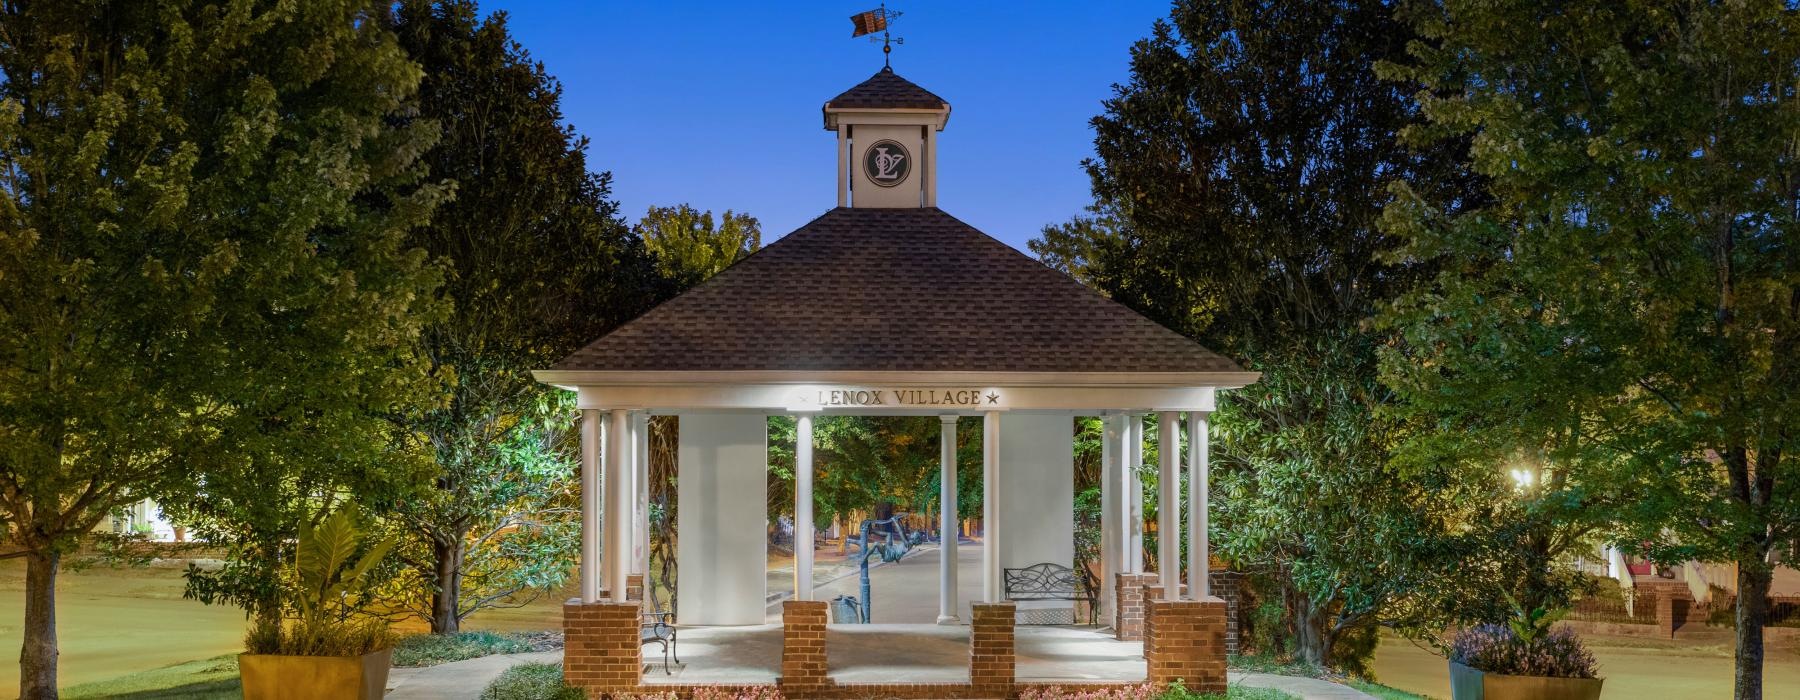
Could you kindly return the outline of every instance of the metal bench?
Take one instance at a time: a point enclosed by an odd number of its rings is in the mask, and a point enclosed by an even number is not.
[[[1003,568],[1003,578],[1005,598],[1014,601],[1091,601],[1081,577],[1070,567],[1048,562],[1021,568]]]
[[[662,650],[665,675],[672,675],[669,666],[670,658],[680,664],[676,647],[677,629],[670,621],[673,613],[669,612],[643,613],[643,620],[640,625],[640,646],[659,644]]]

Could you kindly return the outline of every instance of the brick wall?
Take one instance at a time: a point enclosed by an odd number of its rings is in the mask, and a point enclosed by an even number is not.
[[[1243,598],[1244,575],[1236,572],[1214,569],[1210,574],[1211,594],[1224,600],[1226,604],[1226,628],[1225,645],[1227,655],[1237,655],[1240,649],[1239,634],[1241,617],[1245,614],[1242,606]]]
[[[590,697],[600,697],[613,692],[635,689],[639,685],[642,666],[638,632],[640,617],[639,605],[635,603],[618,604],[608,602],[584,603],[572,598],[564,606],[564,679],[569,685],[584,689]]]
[[[777,682],[784,694],[791,697],[816,695],[832,683],[828,676],[826,648],[827,601],[788,600],[783,603],[783,642],[781,658],[781,674]]]
[[[1116,639],[1128,641],[1144,639],[1145,600],[1161,598],[1160,578],[1154,574],[1118,574],[1116,584],[1118,603],[1115,607],[1115,618],[1112,622]],[[1244,576],[1240,573],[1214,569],[1209,574],[1211,593],[1226,603],[1226,629],[1225,646],[1227,654],[1237,654],[1239,647],[1239,617],[1242,613],[1243,586]],[[1184,584],[1181,592],[1187,591]]]
[[[1225,651],[1226,605],[1224,600],[1213,596],[1201,601],[1182,600],[1170,601],[1151,599],[1146,603],[1145,646],[1148,681],[1159,684],[1180,680],[1188,690],[1197,693],[1224,693],[1226,689],[1226,658]]]
[[[989,692],[1005,697],[1010,695],[1015,678],[1015,641],[1016,605],[1010,602],[997,603],[979,603],[971,606],[972,616],[970,635],[970,682],[978,691]]]
[[[1113,623],[1116,638],[1123,641],[1137,641],[1143,639],[1145,609],[1144,605],[1145,587],[1153,584],[1159,579],[1153,574],[1123,574],[1116,574],[1115,589],[1117,601]]]

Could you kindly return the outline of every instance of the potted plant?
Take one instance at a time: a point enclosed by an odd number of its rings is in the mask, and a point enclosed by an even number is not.
[[[391,659],[391,643],[386,620],[368,612],[364,581],[370,570],[393,548],[392,540],[370,542],[353,507],[344,507],[330,514],[316,526],[301,526],[291,574],[286,582],[293,611],[286,620],[262,621],[253,626],[246,639],[247,652],[238,657],[244,700],[298,700],[304,698],[356,698],[360,700],[378,700],[383,697]]]
[[[1596,676],[1594,657],[1569,628],[1552,629],[1553,622],[1561,616],[1540,608],[1527,613],[1514,601],[1515,618],[1504,625],[1484,624],[1463,630],[1452,641],[1449,660],[1453,700],[1598,700],[1604,681]]]

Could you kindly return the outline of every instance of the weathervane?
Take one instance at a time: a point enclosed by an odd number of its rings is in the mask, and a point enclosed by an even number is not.
[[[884,3],[876,9],[854,15],[850,18],[854,25],[853,38],[865,36],[880,32],[880,37],[870,36],[870,42],[881,41],[884,55],[884,66],[891,67],[891,45],[896,44],[904,44],[903,39],[891,37],[889,29],[891,23],[903,14],[897,11],[887,11]]]

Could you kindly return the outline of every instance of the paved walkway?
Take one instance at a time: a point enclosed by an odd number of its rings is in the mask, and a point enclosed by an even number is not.
[[[485,689],[506,670],[516,665],[527,663],[560,663],[562,658],[561,650],[490,656],[420,668],[395,668],[390,671],[385,698],[389,700],[477,700]]]
[[[1277,689],[1292,694],[1304,700],[1377,700],[1372,696],[1347,686],[1320,679],[1277,675],[1262,673],[1249,673],[1232,671],[1227,674],[1230,684],[1252,687]]]

